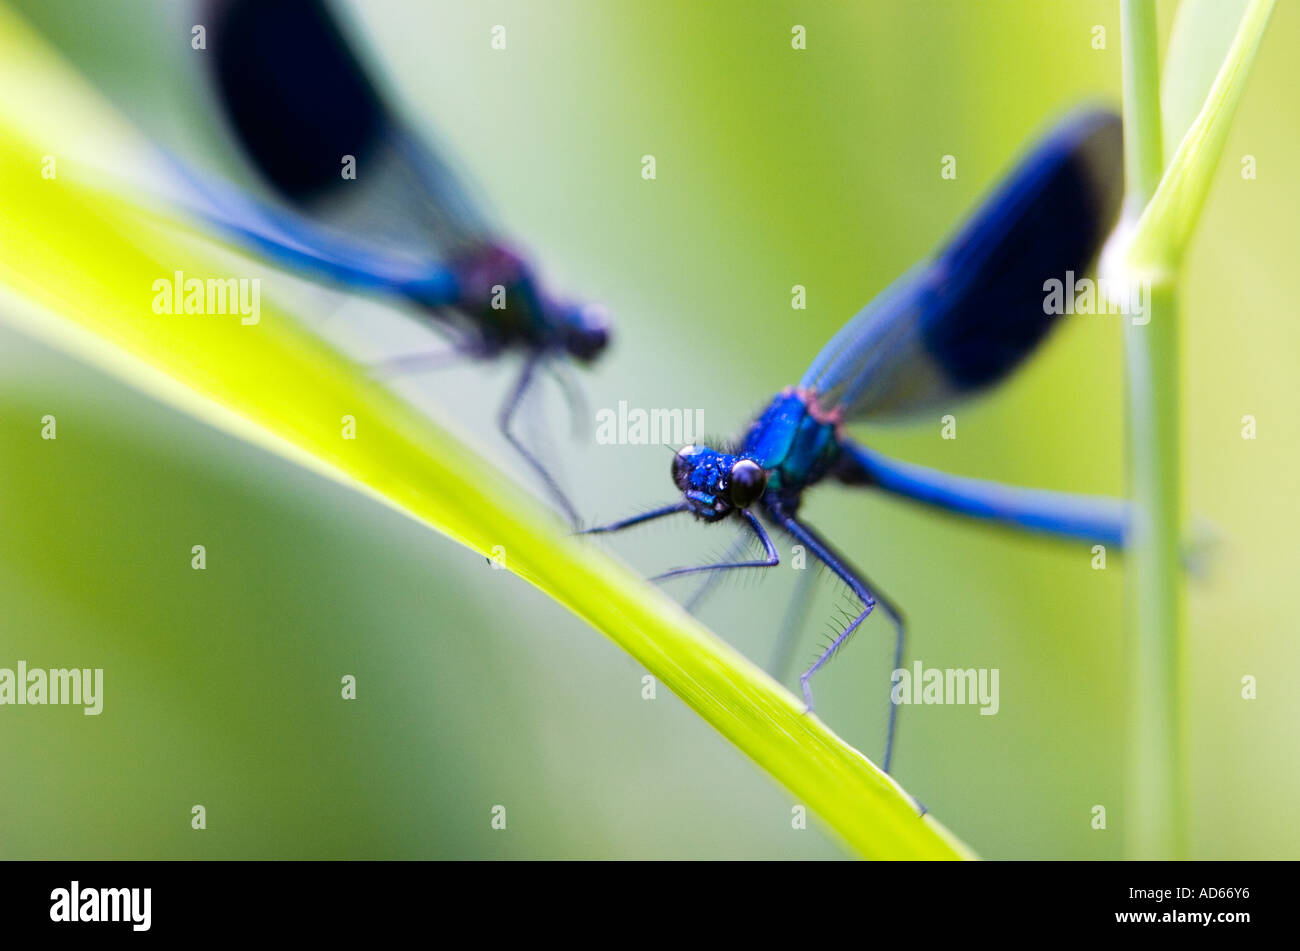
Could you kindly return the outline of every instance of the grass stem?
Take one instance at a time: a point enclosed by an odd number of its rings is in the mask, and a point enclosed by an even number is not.
[[[1154,276],[1147,323],[1125,322],[1129,485],[1136,512],[1129,570],[1131,630],[1129,776],[1130,786],[1124,824],[1126,854],[1133,858],[1175,858],[1183,854],[1185,808],[1183,803],[1181,701],[1183,580],[1180,550],[1182,536],[1179,335],[1175,274],[1165,270]],[[1134,224],[1156,191],[1163,171],[1162,134],[1155,0],[1123,0],[1121,8],[1123,43],[1126,197],[1125,224]]]

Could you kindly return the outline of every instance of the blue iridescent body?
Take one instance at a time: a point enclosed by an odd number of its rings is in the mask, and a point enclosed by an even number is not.
[[[433,369],[460,359],[488,359],[513,350],[524,354],[523,370],[497,419],[501,432],[539,476],[554,499],[576,524],[578,514],[547,470],[513,433],[512,420],[540,368],[560,373],[566,360],[586,363],[600,356],[609,340],[608,324],[601,308],[558,299],[547,292],[528,263],[493,233],[455,174],[428,143],[428,135],[416,135],[369,78],[324,0],[206,0],[204,5],[214,92],[243,154],[273,197],[268,199],[199,173],[173,158],[170,162],[187,193],[182,201],[224,237],[282,267],[352,290],[381,293],[403,299],[434,321],[453,343],[441,352],[400,358],[387,369],[401,371]],[[355,174],[343,174],[350,161]]]
[[[735,452],[724,452],[706,447],[690,447],[678,453],[678,470],[683,475],[679,485],[688,500],[696,504],[699,517],[712,521],[729,515],[733,507],[730,497],[731,472],[741,459],[751,460],[766,472],[766,492],[795,505],[802,490],[825,476],[840,455],[840,442],[833,423],[815,418],[805,396],[794,390],[787,390],[777,396],[752,424]]]
[[[737,517],[764,548],[764,558],[673,569],[659,579],[709,571],[711,582],[727,570],[776,566],[780,556],[755,512],[832,571],[861,602],[862,609],[799,679],[807,705],[812,708],[811,678],[879,605],[895,628],[894,668],[902,667],[904,631],[901,612],[857,569],[798,514],[802,493],[823,479],[874,488],[948,512],[1057,537],[1121,545],[1129,531],[1128,508],[1119,500],[1009,486],[950,474],[890,459],[856,442],[846,431],[847,422],[943,406],[1000,382],[1027,358],[1058,323],[1044,311],[1045,282],[1088,269],[1117,214],[1123,189],[1120,117],[1102,110],[1070,116],[1050,132],[938,253],[897,280],[839,331],[814,360],[798,385],[778,393],[733,448],[686,446],[674,456],[672,474],[683,500],[591,531],[610,532],[682,511],[710,524]],[[884,768],[891,764],[897,707],[891,703]]]

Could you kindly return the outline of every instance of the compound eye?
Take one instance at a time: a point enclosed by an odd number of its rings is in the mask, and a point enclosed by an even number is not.
[[[566,346],[571,354],[582,361],[591,361],[606,349],[609,341],[609,323],[603,309],[595,305],[586,305],[576,312],[576,317],[571,317],[571,328]]]
[[[673,481],[681,491],[688,491],[688,480],[693,467],[690,457],[695,454],[696,449],[692,444],[684,447],[675,454],[672,465],[672,473]]]
[[[576,358],[583,361],[590,361],[602,353],[608,344],[608,331],[602,327],[582,330],[572,336],[568,343],[568,350]]]
[[[767,472],[760,466],[750,459],[741,459],[734,464],[730,473],[729,491],[731,502],[739,508],[746,508],[761,496],[765,489],[767,480]]]

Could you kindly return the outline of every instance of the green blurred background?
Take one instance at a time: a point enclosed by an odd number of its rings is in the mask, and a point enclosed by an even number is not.
[[[792,830],[789,797],[667,692],[643,701],[639,665],[535,590],[369,500],[215,431],[43,346],[0,330],[0,664],[105,667],[105,713],[53,707],[0,708],[0,857],[298,857],[842,857],[837,841],[817,826]],[[585,380],[590,407],[702,407],[709,432],[735,433],[777,388],[795,381],[830,333],[949,231],[1043,125],[1081,100],[1119,101],[1119,5],[1109,2],[365,3],[348,7],[396,95],[472,176],[506,231],[529,249],[553,284],[606,303],[618,323],[614,350]],[[1222,536],[1205,576],[1190,584],[1187,691],[1192,853],[1198,857],[1297,857],[1299,650],[1291,591],[1300,536],[1297,320],[1283,279],[1300,239],[1295,43],[1300,9],[1284,1],[1275,13],[1188,262],[1184,289],[1187,504]],[[805,513],[909,613],[911,657],[934,667],[999,667],[1002,709],[994,717],[960,706],[903,707],[896,777],[983,857],[1119,857],[1124,833],[1125,648],[1122,559],[1096,572],[1088,548],[1014,537],[829,484],[808,496]],[[857,433],[881,451],[966,474],[1083,492],[1120,492],[1123,472],[1121,325],[1111,318],[1075,318],[1009,386],[958,411],[959,439],[940,440],[938,418]],[[234,174],[221,129],[201,104],[184,3],[24,1],[14,4],[148,134]],[[581,511],[594,522],[672,497],[664,449],[568,442],[563,408],[552,398],[549,431]],[[876,622],[816,682],[819,715],[871,757],[883,746],[890,644]],[[402,382],[402,388],[532,488],[491,423],[512,368],[473,366]],[[758,661],[767,663],[794,574],[787,567],[725,585],[701,612],[706,623]],[[291,295],[331,333],[379,353],[403,332],[385,307],[283,279],[263,292]],[[733,535],[684,520],[621,536],[610,546],[647,573],[717,553]],[[824,578],[795,657],[809,662],[843,594]],[[58,441],[37,439],[44,414],[58,416]],[[341,675],[358,677],[358,700],[339,700]],[[191,545],[207,545],[208,570],[190,570]],[[790,310],[791,285],[808,287],[808,310]],[[489,49],[489,30],[506,24],[508,50]],[[807,26],[808,50],[789,49],[794,23]],[[957,155],[957,180],[939,178],[942,155]],[[207,807],[208,829],[190,830],[192,804]],[[1257,156],[1258,180],[1241,179],[1241,155]],[[656,155],[658,180],[642,181],[640,157]],[[1241,439],[1242,415],[1258,417],[1258,440]],[[1258,700],[1240,699],[1245,674],[1259,678]],[[508,829],[489,828],[495,804],[508,807]],[[1091,829],[1093,805],[1107,807],[1108,829]],[[1107,28],[1107,49],[1092,49],[1093,25]]]

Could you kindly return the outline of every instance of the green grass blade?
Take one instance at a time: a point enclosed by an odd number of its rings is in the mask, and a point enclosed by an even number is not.
[[[1160,105],[1162,117],[1164,154],[1173,155],[1204,104],[1219,70],[1224,62],[1250,0],[1180,0],[1176,8],[1160,75]]]
[[[826,823],[855,852],[873,858],[940,859],[970,857],[968,849],[931,816],[918,817],[913,802],[895,782],[813,716],[790,693],[631,571],[587,542],[573,539],[520,489],[428,418],[371,379],[368,373],[314,336],[273,301],[263,300],[260,323],[243,327],[237,317],[159,316],[152,311],[153,282],[180,269],[190,276],[223,276],[201,238],[164,230],[129,204],[85,183],[72,155],[61,151],[59,178],[45,181],[40,174],[42,156],[57,146],[130,156],[129,143],[116,123],[100,117],[96,101],[12,15],[0,8],[0,72],[13,89],[40,89],[46,109],[5,103],[0,113],[0,319],[104,369],[175,407],[357,489],[481,553],[503,552],[506,567],[605,633]],[[343,439],[342,417],[356,419],[356,439]]]
[[[1195,228],[1261,41],[1275,5],[1275,0],[1251,0],[1238,26],[1234,38],[1199,111],[1179,143],[1154,193],[1129,237],[1126,258],[1128,266],[1137,273],[1158,275],[1176,268]],[[1193,36],[1199,33],[1187,27],[1182,35]],[[1186,61],[1180,54],[1176,62]]]

